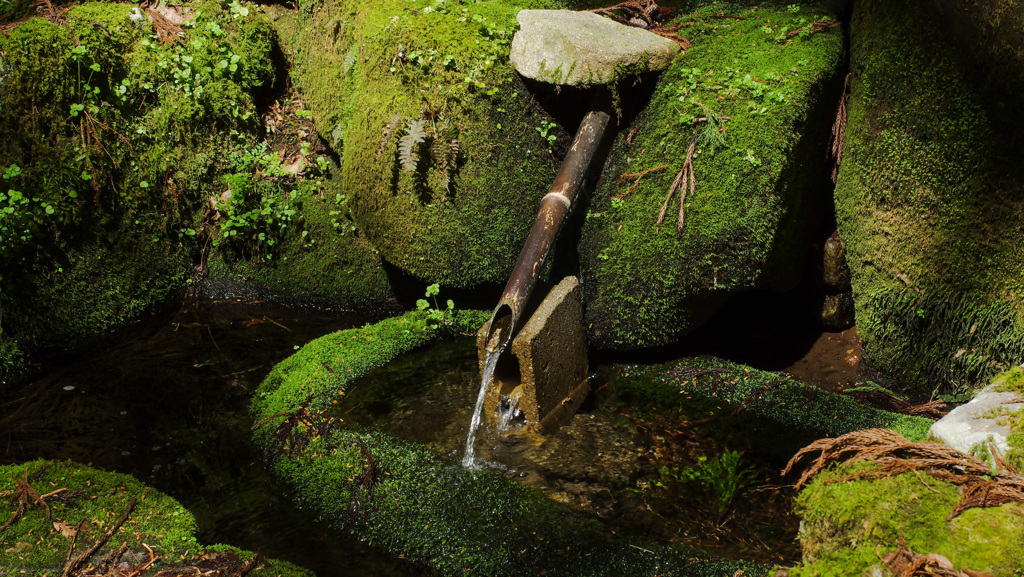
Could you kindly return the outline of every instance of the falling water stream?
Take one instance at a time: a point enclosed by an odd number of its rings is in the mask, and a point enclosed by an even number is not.
[[[486,346],[486,357],[481,378],[481,383],[467,436],[465,453],[462,462],[463,466],[471,469],[476,468],[474,457],[474,448],[476,435],[482,420],[483,407],[487,391],[493,379],[493,376],[498,360],[508,344],[509,339],[506,339],[504,333],[507,328],[503,322],[495,326],[493,332],[490,336]],[[492,319],[491,323],[500,322]]]
[[[492,380],[497,361],[504,347],[495,351],[488,350],[481,381],[481,386],[477,398],[467,437],[466,448],[462,463],[465,468],[475,468],[474,455],[474,449],[476,433],[481,423],[484,402],[488,388]]]

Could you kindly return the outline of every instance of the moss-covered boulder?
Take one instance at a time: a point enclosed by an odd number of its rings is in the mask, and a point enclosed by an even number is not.
[[[503,282],[508,275],[557,168],[544,135],[556,136],[563,145],[568,137],[529,105],[530,95],[517,79],[507,59],[519,9],[556,7],[552,1],[447,3],[439,0],[388,0],[368,4],[347,0],[302,3],[300,20],[293,28],[294,82],[315,116],[318,128],[340,155],[342,187],[351,200],[356,221],[385,260],[418,277],[449,286],[467,287],[484,282]]]
[[[7,523],[0,532],[0,572],[22,575],[57,575],[72,561],[78,569],[97,569],[97,574],[137,572],[141,576],[155,575],[165,570],[176,574],[201,570],[214,575],[236,574],[240,571],[259,577],[312,577],[311,573],[286,562],[260,559],[250,552],[223,545],[204,546],[196,541],[196,524],[192,515],[173,499],[140,483],[131,476],[105,472],[66,461],[35,461],[28,464],[0,466],[0,494],[4,519]]]
[[[677,58],[660,79],[648,107],[616,141],[591,208],[579,246],[591,342],[602,348],[626,349],[658,345],[675,340],[708,319],[730,294],[755,288],[783,289],[797,282],[802,264],[801,246],[812,209],[820,199],[822,161],[843,58],[843,39],[835,21],[819,8],[710,3],[674,20],[681,25],[680,35],[692,39],[693,47]],[[676,186],[683,174],[690,149],[692,166],[681,186]],[[680,195],[685,195],[685,224],[680,212]],[[660,211],[667,214],[660,228],[656,226]]]
[[[223,286],[225,281],[233,285],[229,290],[244,288],[267,292],[275,298],[291,302],[319,305],[338,305],[365,309],[381,307],[393,294],[379,255],[355,224],[348,206],[348,198],[340,190],[340,180],[318,177],[302,180],[299,187],[283,187],[262,197],[282,196],[288,200],[288,210],[293,210],[297,232],[276,236],[277,242],[263,253],[241,250],[236,246],[225,246],[211,252],[206,280],[216,286]]]
[[[208,264],[215,277],[254,278],[277,292],[312,293],[321,299],[353,305],[379,303],[391,295],[381,262],[354,225],[344,196],[327,180],[334,163],[318,141],[301,103],[280,105],[267,97],[277,81],[277,38],[261,6],[203,0],[160,12],[117,3],[87,2],[51,19],[36,17],[34,8],[17,4],[12,15],[27,17],[0,35],[4,72],[0,82],[0,271],[0,373],[13,369],[25,353],[42,347],[67,345],[131,318],[202,278]]]
[[[162,42],[144,15],[127,4],[93,2],[79,5],[53,18],[31,17],[0,35],[4,74],[0,82],[0,166],[4,178],[0,200],[0,306],[3,316],[0,367],[8,370],[23,350],[64,344],[77,337],[97,334],[163,300],[175,289],[183,285],[198,256],[196,239],[210,185],[225,170],[226,154],[256,141],[254,93],[273,82],[272,35],[256,12],[233,14],[216,2],[189,6],[182,21],[167,24],[173,33]]]
[[[933,13],[918,3],[857,2],[851,25],[851,94],[843,158],[836,190],[837,218],[851,268],[858,329],[863,339],[865,357],[924,397],[932,391],[977,386],[1024,357],[1024,257],[1021,218],[1024,193],[1019,176],[1019,146],[994,128],[1002,119],[990,117],[982,107],[976,85],[964,77],[963,64],[936,24]]]
[[[1019,102],[1024,84],[1024,6],[1012,0],[932,0],[932,4],[940,15],[946,31],[959,50],[963,50],[971,55],[971,69],[983,79],[1006,90],[999,99],[1010,99]]]
[[[909,472],[886,478],[870,480],[840,481],[846,475],[873,464],[839,465],[819,475],[799,494],[796,505],[801,522],[802,566],[788,570],[791,577],[823,575],[846,577],[889,573],[882,566],[880,558],[896,550],[901,539],[906,547],[921,555],[936,554],[946,557],[954,566],[993,575],[1019,575],[1024,568],[1024,505],[1013,503],[994,508],[971,508],[949,521],[947,517],[960,499],[957,486],[924,473]]]
[[[684,358],[662,364],[642,366],[628,365],[611,381],[617,392],[639,410],[654,406],[660,411],[680,410],[710,422],[706,427],[728,436],[746,439],[762,453],[786,461],[802,447],[823,436],[837,436],[862,429],[889,428],[914,441],[924,440],[933,421],[922,417],[898,414],[863,405],[853,398],[800,383],[789,376],[761,370],[716,357],[702,356]]]
[[[537,490],[492,473],[469,470],[426,449],[375,430],[344,423],[328,411],[350,387],[359,387],[358,377],[403,352],[442,336],[453,327],[432,328],[430,318],[416,312],[357,329],[343,331],[320,337],[275,367],[255,396],[251,412],[259,427],[256,439],[270,451],[273,471],[292,487],[297,500],[378,547],[407,558],[419,560],[444,575],[463,575],[468,572],[491,575],[731,575],[742,568],[752,575],[765,574],[766,568],[742,562],[715,560],[692,550],[665,548],[641,539],[614,535],[595,518],[568,505],[550,500]],[[455,328],[469,332],[486,319],[484,312],[455,317]]]

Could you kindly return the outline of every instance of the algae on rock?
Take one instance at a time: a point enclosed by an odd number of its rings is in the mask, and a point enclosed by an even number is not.
[[[319,132],[328,136],[341,161],[340,177],[344,192],[351,200],[355,219],[384,260],[422,279],[460,288],[506,280],[534,217],[540,200],[554,177],[556,166],[538,129],[543,117],[530,106],[530,98],[507,59],[519,9],[555,7],[553,1],[448,3],[430,0],[407,3],[390,0],[368,4],[344,0],[329,0],[300,6],[301,16],[288,41],[296,58],[291,78],[314,114]]]
[[[591,342],[600,348],[627,349],[660,345],[675,340],[708,319],[730,294],[751,289],[785,289],[797,283],[801,269],[800,244],[817,199],[828,128],[843,54],[842,33],[822,10],[811,7],[742,7],[706,5],[676,20],[683,25],[679,34],[692,39],[694,45],[664,72],[647,109],[617,140],[591,208],[579,246]],[[685,226],[677,233],[674,215],[658,230],[655,223],[662,203],[670,204],[669,216],[679,212],[678,192],[669,203],[665,200],[676,174],[682,169],[692,138],[695,144],[692,166],[697,185],[685,205]],[[807,33],[815,21],[825,24],[823,32]]]
[[[203,546],[196,539],[197,528],[193,516],[172,498],[144,485],[129,475],[105,472],[68,461],[36,461],[24,464],[0,466],[0,493],[17,492],[25,481],[37,494],[49,494],[46,508],[29,498],[29,503],[20,515],[13,515],[19,503],[10,496],[5,504],[3,519],[11,518],[11,526],[0,533],[0,551],[4,552],[2,573],[6,568],[20,575],[57,575],[67,563],[66,556],[75,559],[89,550],[105,532],[113,528],[134,501],[134,506],[121,525],[93,555],[83,560],[82,566],[99,565],[105,558],[112,558],[124,542],[124,549],[117,557],[144,576],[167,570],[193,572],[198,562],[228,570],[239,570],[254,558],[254,553],[223,545]],[[275,560],[271,563],[257,562],[251,566],[253,577],[311,577],[311,573],[289,563]],[[155,557],[155,562],[146,568],[142,566]]]
[[[857,2],[851,26],[851,95],[843,158],[835,193],[837,217],[851,269],[858,329],[863,338],[865,359],[904,382],[912,392],[925,397],[933,391],[958,392],[981,383],[1024,358],[1024,275],[1024,237],[1019,223],[1024,209],[1017,159],[1005,158],[1001,152],[1015,148],[1001,136],[979,103],[979,93],[963,74],[959,57],[942,34],[931,12],[917,3]]]

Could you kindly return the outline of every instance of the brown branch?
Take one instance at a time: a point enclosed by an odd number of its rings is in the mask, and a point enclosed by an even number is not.
[[[671,185],[667,196],[660,210],[656,224],[656,232],[660,231],[660,226],[664,221],[671,198],[676,191],[680,189],[680,206],[676,232],[681,233],[685,223],[685,203],[688,194],[692,194],[695,189],[696,181],[693,169],[693,158],[700,128],[696,126],[688,148],[686,158],[682,168]]]
[[[826,20],[820,19],[814,21],[809,24],[790,32],[786,34],[786,39],[788,40],[806,31],[809,34],[813,34],[832,29],[838,26],[839,22],[835,20]]]
[[[664,164],[659,166],[647,169],[637,173],[628,173],[622,174],[618,177],[617,186],[623,186],[631,179],[635,179],[633,183],[626,192],[612,197],[614,200],[620,200],[630,195],[636,188],[643,177],[650,173],[660,171],[665,169],[669,166]]]
[[[833,124],[832,130],[830,155],[833,162],[831,178],[833,182],[836,182],[842,158],[842,153],[845,137],[848,115],[848,103],[850,95],[850,82],[852,73],[847,73],[844,80],[843,93],[838,104],[836,118]]]

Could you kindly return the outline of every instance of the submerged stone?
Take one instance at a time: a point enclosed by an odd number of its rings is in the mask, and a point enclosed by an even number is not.
[[[1019,226],[1024,189],[1019,178],[1020,140],[1007,135],[1014,121],[1012,116],[991,117],[983,105],[987,98],[978,85],[963,74],[965,54],[954,49],[930,9],[914,3],[856,2],[851,23],[851,91],[843,157],[835,192],[837,219],[851,269],[859,332],[863,339],[865,359],[906,384],[908,390],[925,398],[939,386],[939,392],[953,392],[981,384],[1024,358],[1024,230]]]
[[[753,289],[787,289],[797,283],[803,263],[801,249],[826,176],[820,168],[838,95],[843,52],[842,32],[824,12],[810,5],[792,11],[783,7],[733,8],[707,3],[692,14],[676,16],[680,35],[692,39],[693,45],[662,74],[647,109],[617,139],[590,208],[579,246],[590,343],[605,349],[631,349],[667,344],[695,328],[716,312],[730,294]],[[824,30],[807,36],[789,34],[812,18],[824,23]]]
[[[631,73],[663,70],[682,49],[677,43],[642,29],[621,24],[592,12],[577,12],[565,10],[523,10],[516,16],[521,27],[514,36],[509,57],[513,67],[521,74],[529,78],[559,85],[588,85],[609,83]]]
[[[853,295],[851,291],[847,291],[842,293],[825,296],[820,315],[820,320],[823,326],[830,330],[842,330],[850,327],[855,324],[855,313]]]

